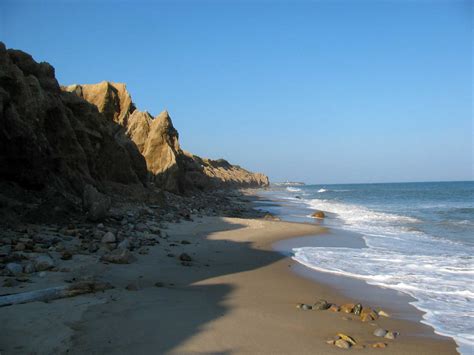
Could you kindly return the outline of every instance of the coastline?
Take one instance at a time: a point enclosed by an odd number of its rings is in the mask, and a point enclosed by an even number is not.
[[[337,353],[342,350],[326,344],[324,340],[340,332],[350,335],[363,345],[381,341],[372,335],[375,326],[355,320],[344,320],[342,314],[325,311],[300,311],[294,307],[299,302],[312,303],[320,298],[339,304],[358,301],[364,304],[363,299],[352,299],[331,287],[294,272],[297,263],[273,249],[276,242],[304,236],[322,234],[326,229],[316,225],[266,220],[253,218],[204,217],[180,223],[170,223],[165,230],[168,238],[160,244],[167,243],[175,256],[184,251],[192,257],[192,265],[184,266],[162,246],[152,247],[147,255],[139,255],[137,261],[131,265],[109,265],[99,264],[85,265],[80,272],[96,275],[114,285],[114,289],[102,293],[43,303],[36,302],[2,308],[0,320],[9,327],[0,335],[0,347],[7,353],[131,353],[171,353],[175,354],[206,353],[309,353],[324,354]],[[387,340],[388,347],[378,351],[389,354],[456,354],[456,345],[452,339],[435,335],[432,328],[420,323],[392,318],[380,318],[376,323],[382,327],[399,331],[402,335],[394,341]],[[350,351],[376,351],[368,347],[364,350],[354,349]],[[30,335],[25,345],[24,333]],[[184,239],[191,244],[180,244]],[[54,325],[54,334],[49,330]]]

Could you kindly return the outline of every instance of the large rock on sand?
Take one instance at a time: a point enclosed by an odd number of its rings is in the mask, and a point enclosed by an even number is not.
[[[106,217],[111,205],[111,198],[101,193],[93,186],[89,184],[85,186],[83,194],[83,207],[88,219],[94,222],[102,220]]]

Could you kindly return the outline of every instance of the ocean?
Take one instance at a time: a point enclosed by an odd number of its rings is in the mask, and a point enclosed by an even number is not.
[[[308,267],[322,272],[342,275],[363,280],[370,284],[392,289],[405,293],[417,300],[411,303],[425,313],[422,321],[432,326],[438,334],[452,337],[458,345],[458,350],[463,354],[474,354],[474,182],[458,182],[398,183],[291,186],[287,187],[275,186],[262,194],[269,199],[284,202],[281,208],[267,208],[286,220],[309,222],[309,215],[315,210],[323,210],[327,215],[322,224],[332,228],[352,231],[362,235],[367,247],[359,249],[343,247],[301,247],[293,249],[293,259]]]

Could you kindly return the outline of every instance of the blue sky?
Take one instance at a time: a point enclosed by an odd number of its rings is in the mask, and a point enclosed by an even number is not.
[[[465,180],[473,180],[472,65],[472,9],[470,1],[408,1],[172,1],[166,2],[112,1],[4,1],[0,2],[0,39],[9,47],[28,51],[36,60],[51,62],[61,84],[90,83],[106,80],[126,83],[137,106],[154,114],[168,109],[179,132],[182,147],[196,154],[213,158],[223,157],[236,164],[268,174],[273,181],[289,179],[317,183]]]

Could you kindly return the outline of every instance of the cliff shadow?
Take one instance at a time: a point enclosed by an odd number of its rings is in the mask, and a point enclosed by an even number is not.
[[[191,241],[190,245],[176,247],[161,245],[137,264],[122,267],[114,265],[112,271],[104,277],[117,277],[113,283],[123,285],[129,282],[138,282],[139,291],[128,291],[119,289],[110,292],[117,300],[103,305],[91,307],[74,327],[75,331],[69,353],[138,353],[138,354],[179,352],[180,346],[207,329],[211,324],[233,311],[233,307],[228,302],[237,286],[225,281],[226,276],[260,268],[276,262],[285,257],[276,252],[254,248],[249,240],[240,242],[213,238],[213,233],[224,230],[241,229],[245,225],[229,223],[219,218],[219,227],[199,232],[193,237],[185,233],[173,234],[169,241],[169,245],[178,243],[181,238]],[[193,259],[192,266],[182,266],[177,258],[166,258],[166,249],[171,250],[176,256],[183,252],[188,253]],[[230,353],[238,349],[215,349],[219,353]],[[120,276],[112,276],[117,274],[117,269],[121,269]],[[160,282],[161,287],[156,287],[155,282]],[[220,276],[225,279],[214,280]]]

